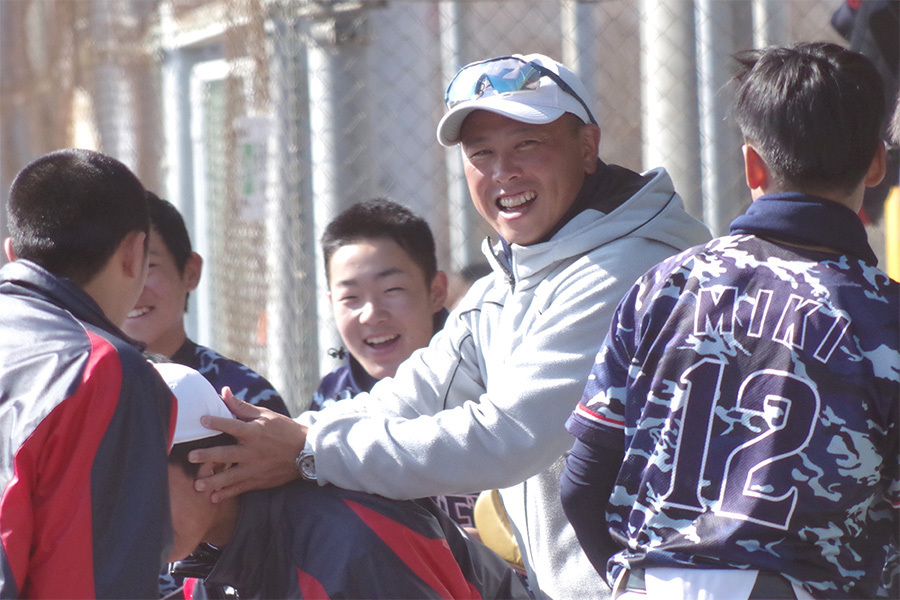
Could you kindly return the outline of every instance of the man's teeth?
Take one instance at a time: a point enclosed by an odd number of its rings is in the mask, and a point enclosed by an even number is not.
[[[128,318],[134,318],[142,316],[152,310],[148,307],[137,307],[128,313]]]
[[[500,206],[504,208],[514,208],[522,205],[536,197],[536,192],[532,191],[528,191],[514,196],[506,196],[499,199]]]
[[[375,337],[368,338],[364,341],[369,345],[374,345],[381,344],[386,342],[391,341],[399,337],[399,334],[393,334],[391,335],[387,335]]]

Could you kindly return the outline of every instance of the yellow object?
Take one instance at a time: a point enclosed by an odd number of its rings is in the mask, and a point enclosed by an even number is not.
[[[886,247],[886,272],[894,281],[900,281],[900,187],[894,186],[891,190],[885,203],[884,220]]]
[[[475,525],[482,542],[498,554],[514,568],[524,570],[521,554],[511,525],[497,490],[488,490],[480,493],[474,505],[473,514]]]

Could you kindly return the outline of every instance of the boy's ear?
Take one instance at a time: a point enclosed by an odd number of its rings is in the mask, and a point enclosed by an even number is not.
[[[198,285],[202,274],[203,260],[201,256],[196,252],[192,252],[185,264],[183,275],[184,280],[188,291],[192,291],[196,289]]]
[[[864,185],[867,187],[873,187],[881,183],[886,173],[886,149],[883,141],[879,141],[877,150],[864,179]]]
[[[764,192],[770,186],[768,168],[763,158],[752,145],[746,144],[741,147],[744,156],[745,176],[747,185],[750,190]]]
[[[15,261],[16,257],[15,253],[12,247],[12,241],[10,237],[6,237],[4,241],[4,250],[7,257],[9,261]]]
[[[141,231],[133,231],[127,234],[120,245],[122,252],[121,256],[123,271],[129,278],[134,279],[140,278],[144,276],[144,267],[147,256],[145,241],[147,234]]]
[[[448,295],[448,277],[446,273],[442,271],[438,271],[435,275],[431,284],[431,300],[432,314],[440,311],[445,305]]]

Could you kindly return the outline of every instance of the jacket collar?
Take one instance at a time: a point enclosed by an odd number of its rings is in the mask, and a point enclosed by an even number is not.
[[[793,243],[827,247],[862,260],[867,263],[877,266],[877,257],[869,245],[865,228],[860,218],[850,209],[833,201],[797,192],[763,195],[753,202],[744,215],[739,216],[730,225],[730,234],[748,234]]]
[[[247,492],[241,495],[240,513],[230,540],[225,544],[206,578],[206,584],[235,587],[241,597],[260,597],[267,584],[272,584],[289,565],[288,558],[284,553],[283,534],[285,529],[284,518],[285,486],[273,489]]]
[[[348,364],[349,385],[355,390],[355,393],[366,392],[370,392],[372,388],[378,380],[367,372],[353,355],[349,353]]]
[[[512,287],[518,290],[532,287],[543,281],[552,269],[575,256],[583,255],[619,239],[630,236],[639,236],[677,248],[681,248],[704,243],[710,239],[708,230],[698,221],[684,212],[681,200],[674,191],[670,178],[663,168],[651,170],[642,176],[616,165],[605,165],[600,184],[583,187],[583,191],[592,193],[592,201],[581,205],[581,209],[547,242],[523,246],[501,242],[492,246],[490,237],[482,244],[483,252],[496,272],[502,273]]]
[[[542,243],[550,240],[567,224],[574,218],[585,210],[592,209],[605,214],[613,211],[651,180],[652,176],[642,175],[620,166],[607,164],[598,158],[595,172],[586,175],[581,188],[573,204],[552,229],[540,240],[535,243]],[[508,264],[511,253],[510,246],[506,240],[501,237],[499,239]]]
[[[0,286],[12,285],[18,287],[17,294],[46,300],[70,312],[78,319],[106,331],[127,342],[142,352],[146,348],[145,344],[131,338],[108,319],[99,306],[88,293],[68,279],[56,276],[34,262],[24,259],[19,259],[4,266],[0,272]]]
[[[610,213],[648,183],[652,177],[642,175],[620,166],[606,164],[598,158],[595,172],[586,175],[580,191],[574,203],[556,225],[538,243],[548,241],[576,216],[585,210],[592,209],[605,214]]]

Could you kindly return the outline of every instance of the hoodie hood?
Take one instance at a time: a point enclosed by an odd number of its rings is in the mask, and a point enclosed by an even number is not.
[[[642,238],[671,247],[674,253],[684,248],[705,243],[712,237],[703,223],[686,213],[681,198],[675,191],[670,177],[664,168],[657,168],[640,175],[643,184],[617,204],[608,200],[624,188],[628,192],[634,187],[634,178],[619,177],[616,187],[596,186],[583,209],[569,220],[548,241],[526,246],[509,243],[505,262],[497,255],[504,252],[504,244],[498,242],[492,246],[490,239],[485,240],[483,250],[495,269],[500,268],[515,282],[516,287],[535,285],[560,263],[625,238]],[[596,207],[612,207],[608,214]],[[611,169],[601,163],[603,170]]]

